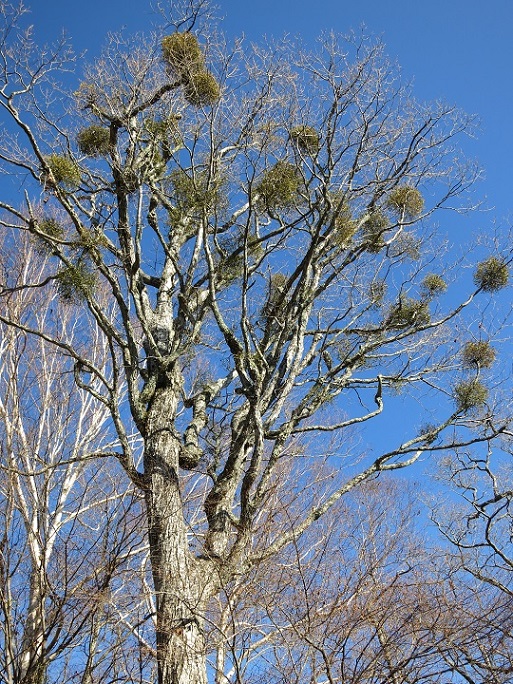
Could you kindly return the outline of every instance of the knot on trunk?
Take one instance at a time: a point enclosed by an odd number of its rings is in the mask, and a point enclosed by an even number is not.
[[[202,449],[196,445],[192,443],[186,443],[180,450],[179,460],[179,464],[180,468],[187,470],[192,470],[197,468],[203,453]]]
[[[224,510],[219,510],[208,517],[209,527],[205,541],[205,555],[210,558],[221,558],[225,554],[228,541],[228,530],[230,519],[228,512]]]

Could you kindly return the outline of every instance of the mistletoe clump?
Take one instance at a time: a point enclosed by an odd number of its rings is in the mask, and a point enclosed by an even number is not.
[[[384,237],[384,233],[389,228],[390,223],[387,217],[380,211],[373,211],[366,220],[363,236],[366,250],[371,253],[376,254],[382,250],[386,245]]]
[[[191,105],[195,107],[213,106],[219,99],[221,95],[220,87],[216,79],[212,73],[205,70],[190,73],[184,84],[184,96],[186,101]]]
[[[56,283],[59,294],[64,301],[75,304],[82,302],[92,294],[95,288],[97,281],[96,276],[87,263],[83,260],[79,260],[77,263],[62,267],[56,275]]]
[[[424,205],[424,201],[422,196],[418,189],[409,185],[404,185],[396,188],[391,192],[388,201],[388,206],[393,210],[401,214],[404,214],[408,218],[415,218],[422,212]]]
[[[386,320],[386,325],[392,328],[398,328],[428,325],[430,321],[430,314],[427,302],[407,297],[402,297],[397,304],[392,307]]]
[[[255,234],[238,233],[240,234],[221,236],[218,243],[220,257],[216,262],[216,275],[220,284],[229,285],[244,274],[244,270],[262,258],[264,251],[262,245],[262,240]]]
[[[301,182],[301,178],[296,166],[284,161],[278,161],[274,166],[264,172],[262,178],[258,184],[256,190],[258,197],[258,204],[265,210],[283,209],[293,207],[299,199],[299,190]]]
[[[170,179],[173,190],[173,194],[179,214],[202,211],[212,212],[223,205],[223,196],[222,191],[224,183],[223,179],[211,179],[207,171],[200,171],[191,176],[184,169],[174,169],[170,175]]]
[[[45,161],[49,168],[55,182],[67,189],[76,189],[80,183],[81,178],[80,169],[74,160],[69,157],[53,154],[45,158]]]
[[[175,72],[181,79],[185,100],[191,105],[195,107],[211,106],[217,102],[221,95],[220,87],[214,75],[205,68],[205,61],[203,51],[195,35],[188,32],[177,32],[163,38],[161,45],[163,58],[169,68]]]
[[[193,71],[198,71],[204,69],[204,58],[203,53],[196,36],[189,32],[177,32],[163,38],[161,44],[162,52],[164,60],[173,70],[182,76],[188,72]]]
[[[84,155],[95,157],[104,155],[108,153],[110,136],[109,130],[100,125],[93,125],[80,131],[77,137],[77,143],[80,150]]]
[[[493,256],[478,264],[474,277],[474,282],[476,286],[486,292],[495,292],[505,287],[509,281],[509,270],[507,264],[501,259]]]
[[[469,381],[464,381],[455,386],[454,391],[454,397],[458,411],[466,412],[478,409],[486,403],[488,396],[488,390],[481,382],[476,379]]]
[[[462,360],[464,365],[468,367],[489,368],[494,362],[496,357],[496,353],[493,347],[486,341],[476,341],[474,342],[469,342],[463,347],[462,354]]]
[[[422,289],[425,296],[430,299],[436,296],[443,294],[447,290],[447,285],[444,279],[440,275],[433,273],[426,275],[422,283]]]
[[[145,119],[144,126],[149,135],[156,140],[167,140],[170,138],[178,138],[179,134],[178,122],[180,119],[180,115],[172,114],[167,117],[162,119],[154,118]]]
[[[357,223],[354,219],[349,205],[342,196],[336,194],[331,197],[331,203],[334,207],[330,217],[330,229],[331,233],[330,237],[336,246],[342,248],[346,246],[354,235],[358,228]]]
[[[60,223],[53,217],[45,217],[37,221],[31,222],[31,228],[39,231],[32,234],[32,241],[37,252],[42,255],[52,254],[54,246],[52,242],[54,239],[61,240],[64,236],[64,229]]]
[[[38,222],[37,226],[39,230],[47,236],[51,238],[61,239],[64,235],[64,230],[61,224],[55,218],[49,217],[45,217]]]
[[[297,146],[302,153],[309,155],[313,155],[317,153],[319,149],[319,135],[315,128],[304,125],[293,127],[290,133],[290,138]]]

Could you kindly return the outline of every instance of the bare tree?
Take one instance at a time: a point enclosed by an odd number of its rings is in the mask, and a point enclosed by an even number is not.
[[[464,450],[444,466],[443,479],[450,486],[451,496],[445,504],[434,506],[433,518],[439,530],[451,546],[442,561],[450,581],[443,591],[442,601],[447,605],[446,612],[452,618],[448,621],[447,660],[467,681],[502,683],[510,681],[513,671],[513,622],[511,617],[513,602],[513,557],[511,546],[513,485],[510,448],[511,435],[508,430],[494,449],[489,443],[484,453]]]
[[[382,482],[368,482],[336,505],[335,516],[315,527],[267,564],[263,563],[247,577],[231,585],[219,600],[219,612],[211,616],[208,643],[215,648],[217,684],[302,682],[358,684],[460,684],[462,676],[473,682],[508,682],[505,657],[509,651],[505,631],[493,627],[492,615],[498,614],[485,587],[478,585],[471,588],[458,582],[442,549],[428,547],[421,531],[423,525],[418,490],[403,481],[386,479]]]
[[[220,601],[220,612],[213,617],[209,643],[219,645],[215,654],[218,683],[300,682],[387,684],[460,684],[464,681],[476,684],[505,684],[512,679],[512,655],[511,583],[502,570],[503,592],[497,581],[497,567],[489,558],[481,560],[481,576],[465,566],[464,557],[455,557],[432,540],[426,544],[421,500],[418,489],[403,481],[389,479],[381,482],[371,481],[351,493],[335,508],[334,516],[308,531],[299,541],[231,587]],[[451,519],[465,522],[461,509]],[[475,555],[476,538],[472,548]]]
[[[42,338],[25,334],[18,327],[0,325],[0,516],[1,526],[0,557],[0,683],[5,684],[47,684],[60,681],[87,683],[101,681],[98,674],[102,660],[110,659],[105,627],[119,617],[112,614],[121,607],[127,587],[122,586],[121,597],[117,597],[112,582],[122,583],[123,574],[135,560],[137,550],[146,543],[140,531],[137,497],[120,484],[121,473],[116,460],[109,462],[107,450],[112,435],[108,427],[110,413],[89,394],[77,389],[63,352]],[[73,308],[59,306],[57,294],[43,290],[12,287],[13,292],[2,299],[2,310],[13,321],[28,320],[45,329],[59,330],[60,339],[71,345],[80,345],[81,325]],[[0,268],[4,279],[20,283],[45,278],[46,259],[41,257],[27,235],[20,235],[14,251],[3,241]],[[109,354],[101,339],[87,350],[99,368],[104,366]],[[77,660],[77,650],[84,649],[88,657]],[[75,657],[66,665],[70,653]],[[104,458],[97,459],[98,449]]]
[[[117,458],[134,486],[144,493],[157,616],[157,659],[160,684],[207,682],[205,618],[211,599],[298,540],[350,490],[376,474],[409,466],[423,454],[495,438],[506,429],[507,421],[497,419],[481,376],[455,380],[456,350],[449,342],[468,308],[507,284],[510,255],[496,251],[477,265],[469,291],[459,304],[442,296],[448,284],[443,274],[448,267],[432,221],[441,209],[461,206],[477,170],[461,161],[455,148],[457,137],[469,130],[472,121],[445,104],[421,105],[399,81],[380,44],[363,38],[326,36],[313,54],[289,42],[247,49],[239,41],[232,50],[207,24],[207,5],[184,2],[159,33],[144,39],[115,36],[69,97],[57,78],[76,67],[65,44],[36,51],[29,31],[21,30],[22,9],[2,2],[0,101],[5,122],[0,152],[1,168],[13,180],[13,192],[0,201],[5,231],[27,233],[51,254],[54,270],[44,281],[2,282],[4,296],[19,286],[54,289],[81,317],[80,341],[70,341],[53,327],[2,312],[0,320],[53,343],[73,360],[75,381],[108,411],[118,437]],[[348,449],[348,437],[393,410],[392,392],[436,397],[432,423],[385,446],[381,439],[374,451]],[[305,493],[292,516],[273,515],[273,502],[291,488]],[[317,488],[310,488],[307,468],[322,453],[328,473]],[[94,356],[94,342],[108,350],[107,372]],[[135,429],[145,446],[141,465],[131,437]],[[266,536],[257,535],[261,518],[266,518]]]

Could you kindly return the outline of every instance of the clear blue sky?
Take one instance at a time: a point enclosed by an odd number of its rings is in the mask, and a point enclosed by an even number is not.
[[[368,32],[383,37],[390,56],[397,59],[407,80],[413,79],[415,95],[422,100],[443,99],[479,116],[481,123],[478,139],[467,144],[467,155],[478,158],[486,173],[486,180],[477,190],[480,196],[487,196],[489,206],[495,209],[493,215],[500,220],[513,214],[513,199],[511,191],[511,160],[513,156],[512,114],[513,106],[513,41],[510,36],[513,23],[513,0],[432,0],[428,3],[405,0],[367,0],[363,2],[344,0],[253,0],[250,4],[238,0],[220,0],[216,5],[225,31],[231,36],[244,34],[254,42],[264,35],[280,37],[285,33],[302,36],[306,44],[312,43],[322,30],[331,29],[343,32],[366,25]],[[86,49],[91,57],[98,53],[107,32],[125,27],[131,32],[147,29],[154,17],[150,8],[151,0],[27,0],[39,39],[54,37],[65,27],[78,51]],[[489,215],[471,218],[472,223],[490,220]]]

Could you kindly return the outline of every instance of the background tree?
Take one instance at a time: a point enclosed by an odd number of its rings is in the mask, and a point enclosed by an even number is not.
[[[399,682],[440,681],[433,675],[441,661],[435,645],[434,616],[440,612],[430,603],[425,583],[430,581],[429,559],[416,529],[418,505],[406,483],[372,481],[354,491],[334,508],[334,516],[313,528],[296,543],[286,548],[267,565],[263,563],[241,582],[230,587],[222,601],[221,619],[213,619],[213,632],[210,642],[216,643],[216,630],[226,630],[217,638],[230,647],[222,649],[226,667],[217,662],[218,682]]]
[[[218,682],[270,683],[333,682],[376,684],[443,684],[467,682],[504,684],[511,679],[511,607],[494,589],[479,581],[470,583],[460,572],[447,550],[431,540],[427,543],[418,484],[382,477],[354,490],[335,507],[334,515],[309,530],[300,540],[229,587],[219,600],[218,609],[209,619],[211,626],[207,641],[215,649],[211,656]],[[284,514],[294,502],[287,501]]]
[[[120,635],[133,650],[130,628],[139,608],[133,594],[126,624],[119,620],[128,605],[129,590],[141,583],[135,568],[146,541],[139,531],[141,511],[137,496],[120,484],[121,470],[103,458],[96,458],[99,449],[104,458],[110,447],[109,411],[90,394],[78,390],[61,348],[12,326],[0,325],[0,615],[0,683],[5,684],[49,684],[53,682],[114,682],[122,674],[124,681],[132,681],[127,661],[134,670],[136,657],[120,658]],[[2,299],[2,312],[12,320],[59,332],[62,344],[81,345],[82,327],[73,308],[59,306],[57,293],[41,288],[24,288],[26,281],[44,281],[47,276],[47,259],[38,253],[39,244],[26,234],[18,236],[15,247],[2,240],[1,263],[2,282],[11,282],[11,292]],[[99,369],[104,367],[108,352],[101,338],[87,349]],[[100,678],[106,668],[110,678]]]
[[[500,445],[473,451],[464,450],[450,461],[445,462],[442,472],[443,481],[450,487],[451,497],[447,497],[445,505],[434,505],[432,516],[439,530],[451,546],[443,562],[450,577],[450,589],[445,594],[444,600],[448,605],[448,610],[460,627],[451,637],[447,660],[469,681],[487,681],[500,683],[510,681],[513,672],[511,607],[513,598],[513,555],[511,551],[512,509],[512,478],[510,446],[511,434],[506,430]]]
[[[473,287],[458,305],[446,297],[445,261],[432,221],[439,210],[457,204],[476,176],[476,169],[460,161],[453,145],[472,122],[446,104],[421,105],[398,80],[380,45],[367,39],[326,36],[313,54],[287,43],[250,49],[238,42],[232,50],[208,28],[208,9],[203,2],[177,6],[160,33],[144,38],[112,37],[101,59],[89,66],[69,97],[53,97],[57,74],[76,67],[65,44],[39,51],[21,27],[22,9],[4,2],[0,96],[5,125],[0,154],[3,171],[23,182],[24,196],[0,200],[5,231],[28,233],[48,249],[55,269],[43,282],[21,284],[50,288],[72,307],[81,321],[80,341],[69,342],[53,326],[1,313],[2,322],[41,337],[67,352],[77,385],[108,411],[117,435],[116,457],[133,485],[145,496],[157,619],[157,658],[160,684],[207,681],[204,633],[209,604],[225,589],[295,543],[349,491],[374,475],[411,465],[423,454],[492,439],[507,429],[503,416],[496,420],[480,363],[454,378],[459,348],[448,343],[478,293],[486,298],[508,284],[509,255],[496,250],[476,266]],[[436,400],[429,425],[386,445],[383,437],[372,452],[348,450],[350,435],[393,410],[392,394],[400,390],[416,396],[432,393]],[[303,491],[301,502],[291,517],[273,516],[274,502],[292,487]],[[322,459],[327,475],[312,489],[303,463]],[[101,366],[92,352],[98,341],[110,356]],[[135,429],[144,444],[142,465],[132,436]],[[257,535],[261,518],[266,518],[266,536]],[[15,287],[5,275],[4,297]]]

